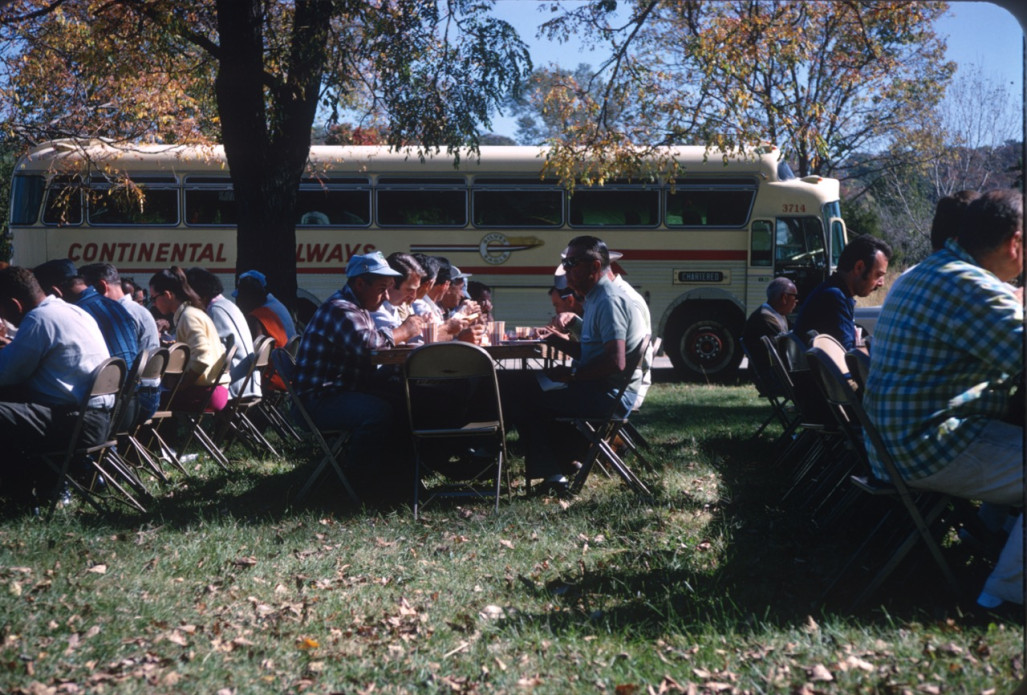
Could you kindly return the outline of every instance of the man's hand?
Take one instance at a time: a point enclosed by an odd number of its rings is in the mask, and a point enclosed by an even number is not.
[[[412,314],[401,324],[393,330],[393,337],[394,343],[398,344],[405,343],[422,333],[425,320],[422,316]]]
[[[548,327],[560,333],[567,333],[567,327],[579,317],[572,312],[562,312],[558,314],[549,322]]]
[[[485,331],[485,326],[479,323],[477,323],[468,327],[457,334],[456,339],[465,342],[476,344],[480,344]]]

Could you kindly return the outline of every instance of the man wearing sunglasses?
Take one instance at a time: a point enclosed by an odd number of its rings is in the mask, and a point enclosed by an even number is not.
[[[647,331],[637,304],[609,278],[610,254],[605,242],[593,236],[578,236],[570,242],[562,262],[569,287],[585,299],[580,342],[560,341],[560,347],[574,358],[573,367],[557,366],[545,373],[552,382],[563,383],[564,387],[545,390],[537,379],[521,379],[519,385],[505,392],[503,406],[526,442],[526,462],[529,478],[544,480],[539,492],[566,495],[570,486],[566,475],[573,470],[573,461],[582,457],[585,440],[569,425],[553,422],[554,416],[601,416],[607,412],[612,399],[616,397],[616,384],[627,367],[629,356],[639,349]],[[636,400],[642,376],[642,370],[637,370],[619,405],[623,413],[629,412]]]

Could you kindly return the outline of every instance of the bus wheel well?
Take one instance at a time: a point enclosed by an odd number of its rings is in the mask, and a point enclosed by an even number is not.
[[[664,337],[663,348],[681,378],[690,381],[723,381],[735,378],[742,355],[739,339],[744,326],[745,317],[735,304],[727,301],[692,301],[684,303],[674,310],[667,322]]]

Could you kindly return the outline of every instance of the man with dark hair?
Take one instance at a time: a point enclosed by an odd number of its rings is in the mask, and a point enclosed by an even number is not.
[[[7,490],[12,480],[31,481],[38,472],[27,466],[34,452],[58,448],[68,443],[79,406],[89,391],[93,371],[109,357],[107,346],[94,319],[83,310],[54,295],[46,296],[30,269],[11,266],[0,271],[0,317],[19,327],[14,339],[0,351],[0,439],[4,444],[4,455],[0,464],[0,485]],[[113,396],[103,396],[90,402],[90,411],[85,417],[86,441],[97,443],[107,435]]]
[[[855,297],[865,297],[882,286],[892,253],[890,246],[885,242],[868,234],[852,238],[841,253],[836,271],[828,278],[814,289],[802,304],[794,328],[795,333],[803,340],[808,342],[808,332],[812,330],[833,336],[848,350],[857,346],[856,328],[854,319]]]
[[[897,280],[885,301],[877,327],[863,404],[908,485],[999,505],[1021,505],[1023,492],[1023,420],[1015,426],[1003,420],[1010,412],[1012,382],[1023,375],[1023,291],[1007,284],[1023,272],[1023,214],[1021,193],[1014,190],[990,191],[971,203],[958,236]],[[978,601],[989,609],[1005,601],[1023,603],[1022,516],[1015,526]],[[871,444],[867,446],[875,475],[888,478]]]
[[[615,285],[609,274],[610,256],[606,244],[596,237],[580,236],[571,240],[561,264],[565,271],[569,287],[585,297],[580,342],[570,342],[551,337],[545,339],[556,344],[575,358],[573,367],[559,366],[552,368],[547,375],[552,381],[566,383],[566,388],[547,390],[529,373],[530,380],[504,374],[503,409],[515,423],[526,442],[526,464],[528,477],[544,479],[540,491],[563,495],[568,491],[569,485],[566,475],[575,459],[581,457],[584,440],[573,427],[554,422],[554,415],[578,416],[603,415],[608,411],[616,394],[615,384],[625,375],[629,356],[638,351],[646,334],[644,321],[636,304],[626,293]],[[636,369],[620,404],[621,413],[629,413],[636,401],[643,377],[643,369]]]
[[[386,257],[390,267],[399,274],[387,292],[386,298],[378,309],[372,313],[377,327],[390,332],[395,344],[408,343],[420,337],[423,325],[422,317],[410,313],[405,318],[400,318],[400,307],[411,303],[416,295],[424,271],[414,257],[406,253],[396,252]]]
[[[284,329],[287,337],[291,339],[297,332],[292,316],[287,307],[271,293],[268,290],[266,276],[261,272],[254,270],[250,270],[240,274],[239,281],[249,279],[259,284],[263,291],[264,299],[263,307],[264,306],[274,312],[278,316],[278,321]],[[238,290],[234,290],[232,295],[238,298]]]
[[[134,320],[126,308],[119,303],[100,294],[85,282],[70,259],[56,259],[43,263],[32,270],[45,293],[60,297],[84,310],[95,320],[106,343],[110,355],[121,358],[131,368],[141,348]]]
[[[390,383],[391,373],[376,368],[371,361],[372,351],[394,347],[392,333],[376,327],[372,314],[384,301],[389,287],[400,274],[391,268],[380,251],[351,257],[347,265],[347,284],[326,300],[313,315],[303,335],[298,349],[294,381],[295,391],[319,428],[349,428],[352,433],[348,447],[348,460],[355,469],[380,476],[384,466],[402,464],[407,437],[396,435],[404,413],[399,383]]]
[[[160,347],[159,334],[153,315],[144,307],[125,294],[121,277],[117,269],[111,263],[94,263],[79,267],[79,273],[85,282],[93,288],[97,294],[117,303],[125,309],[134,322],[136,338],[141,349],[146,349],[151,356]],[[127,405],[125,409],[126,415],[120,426],[127,426],[133,417],[136,422],[148,419],[156,410],[159,404],[160,379],[141,379],[134,402]]]
[[[931,227],[930,236],[932,251],[937,251],[944,247],[946,241],[957,236],[962,226],[967,209],[972,202],[980,196],[979,192],[972,190],[962,190],[940,199],[937,204]]]

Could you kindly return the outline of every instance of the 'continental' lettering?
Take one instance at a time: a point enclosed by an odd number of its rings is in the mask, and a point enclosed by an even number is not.
[[[68,258],[77,263],[107,262],[116,265],[143,263],[181,263],[186,264],[213,263],[227,263],[228,259],[223,243],[149,243],[118,242],[100,243],[86,243],[74,242],[68,248]]]

